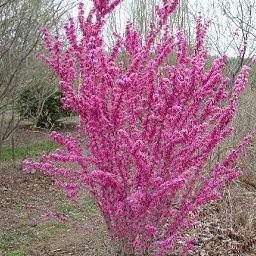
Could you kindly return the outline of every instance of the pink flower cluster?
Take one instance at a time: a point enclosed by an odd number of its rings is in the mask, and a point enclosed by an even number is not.
[[[113,240],[117,241],[123,251],[132,255],[163,255],[174,250],[179,250],[181,255],[187,255],[192,248],[193,240],[185,235],[186,230],[193,226],[198,208],[203,204],[220,198],[219,190],[224,186],[225,182],[236,178],[241,171],[233,165],[238,155],[252,137],[248,136],[220,162],[216,162],[210,171],[206,171],[207,162],[215,147],[233,132],[230,124],[237,106],[238,95],[242,92],[246,84],[249,68],[245,66],[237,78],[233,87],[232,95],[228,98],[227,87],[230,80],[222,75],[226,56],[218,57],[208,69],[207,52],[204,46],[204,38],[208,24],[204,24],[200,16],[196,28],[197,33],[194,46],[190,46],[183,32],[179,31],[176,35],[170,35],[166,21],[169,14],[176,8],[178,1],[171,2],[163,0],[163,5],[156,8],[159,19],[158,24],[151,24],[149,34],[143,39],[132,24],[128,22],[124,36],[116,35],[116,43],[110,52],[105,49],[102,31],[107,16],[122,0],[94,0],[94,7],[85,19],[83,3],[79,7],[79,22],[82,38],[77,37],[72,17],[65,27],[69,45],[65,46],[56,36],[52,36],[44,28],[44,39],[50,56],[41,58],[61,77],[59,85],[63,92],[63,106],[74,110],[80,118],[77,137],[70,134],[64,136],[54,132],[50,136],[64,148],[44,156],[41,163],[25,160],[26,170],[36,168],[56,179],[56,185],[67,190],[70,197],[77,195],[81,186],[85,186],[94,197]],[[120,57],[121,50],[125,50],[126,56],[122,61]],[[176,62],[172,64],[170,56],[174,56]],[[75,163],[76,169],[66,163]]]

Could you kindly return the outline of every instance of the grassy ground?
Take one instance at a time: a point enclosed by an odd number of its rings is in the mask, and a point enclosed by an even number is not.
[[[57,148],[58,146],[56,143],[49,139],[45,139],[47,140],[37,143],[36,142],[30,143],[25,143],[24,145],[20,145],[14,148],[14,152],[16,160],[20,160],[30,156],[33,156],[39,153],[40,152],[44,151],[48,152],[52,150]],[[5,162],[3,161],[8,162],[12,161],[12,153],[13,151],[11,146],[4,146],[2,150],[2,152],[0,156],[0,161]]]
[[[66,199],[65,195],[60,191],[53,187],[51,179],[38,173],[32,174],[26,174],[7,165],[2,167],[0,171],[1,176],[0,192],[1,190],[0,225],[0,255],[7,256],[14,255],[12,256],[63,255],[100,255],[98,252],[106,249],[102,240],[103,238],[106,244],[107,239],[102,221],[94,204],[93,199],[85,193],[79,204],[73,203]],[[54,216],[55,211],[62,214],[67,218],[67,221],[62,222]]]
[[[16,256],[61,255],[99,255],[100,252],[107,250],[105,245],[108,240],[105,234],[104,226],[97,210],[94,205],[93,199],[85,193],[79,204],[71,203],[61,191],[57,190],[52,184],[52,180],[37,172],[33,174],[27,174],[22,172],[21,160],[27,157],[33,157],[37,158],[38,152],[54,150],[57,145],[49,139],[47,134],[43,132],[20,129],[16,134],[16,145],[15,149],[16,163],[14,168],[12,161],[12,152],[11,148],[7,143],[3,148],[3,152],[0,163],[0,256]],[[60,213],[67,217],[67,222],[63,223],[53,216],[55,212]]]
[[[85,191],[78,205],[67,200],[63,193],[54,187],[51,179],[37,172],[33,174],[26,174],[21,171],[21,160],[27,157],[37,158],[40,151],[50,151],[58,146],[48,138],[47,132],[41,131],[34,131],[27,129],[19,129],[15,135],[15,152],[16,164],[12,164],[12,151],[9,144],[4,145],[0,162],[0,256],[56,256],[60,255],[93,256],[109,256],[114,255],[113,248],[107,235],[103,221],[94,205],[93,200]],[[198,240],[195,255],[223,256],[234,255],[251,256],[256,254],[256,177],[255,172],[256,160],[255,139],[238,160],[238,164],[243,167],[244,175],[239,179],[227,185],[223,195],[223,200],[205,206],[200,213],[200,221],[196,223],[193,233]],[[239,111],[234,122],[235,128],[235,134],[218,149],[214,153],[213,157],[227,151],[233,146],[248,132],[255,134],[256,126],[256,110],[254,94],[246,95],[241,99]],[[57,211],[68,217],[68,222],[64,223],[49,215],[49,210],[53,213]]]

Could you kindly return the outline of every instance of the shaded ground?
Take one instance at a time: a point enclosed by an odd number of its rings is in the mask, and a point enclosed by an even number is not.
[[[114,255],[113,251],[111,252],[109,241],[100,217],[97,212],[90,197],[86,195],[79,207],[67,200],[63,194],[52,185],[52,180],[48,177],[46,177],[37,172],[33,174],[22,173],[20,164],[14,169],[8,161],[0,164],[0,256],[7,256],[74,255],[78,256],[95,255],[103,256]],[[236,213],[235,205],[232,206],[233,215],[231,216],[226,197],[222,202],[215,203],[210,205],[201,211],[201,215],[200,222],[196,223],[197,250],[194,255],[199,255],[203,256],[208,255],[214,256],[221,255],[256,255],[256,221],[252,216],[246,216],[244,212]],[[242,208],[251,207],[256,207],[255,201],[256,195],[255,191],[244,189],[237,185],[234,185],[229,192],[234,193],[241,196],[236,199]],[[37,140],[45,140],[47,134],[23,130],[21,130],[16,140],[20,143],[26,138]],[[49,216],[49,209],[53,216],[56,211],[68,216],[69,222],[63,223],[58,220],[54,217]],[[255,224],[251,223],[249,231],[247,225],[248,219],[255,221]],[[250,193],[250,203],[246,193]],[[227,222],[232,217],[234,222]],[[251,228],[255,225],[255,229]]]

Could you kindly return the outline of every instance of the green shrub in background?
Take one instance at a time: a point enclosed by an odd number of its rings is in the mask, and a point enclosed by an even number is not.
[[[40,87],[32,88],[24,89],[20,94],[18,102],[18,111],[20,115],[24,118],[29,120],[33,122],[36,127],[45,128],[51,128],[58,125],[58,120],[63,117],[71,116],[73,112],[70,110],[66,110],[62,108],[62,105],[60,100],[63,94],[59,91],[55,91],[47,94],[42,94]]]

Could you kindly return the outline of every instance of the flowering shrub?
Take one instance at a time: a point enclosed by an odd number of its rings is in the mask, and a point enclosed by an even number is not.
[[[77,195],[81,187],[85,186],[94,197],[113,240],[117,242],[123,255],[164,255],[175,250],[182,255],[187,255],[192,248],[193,240],[185,234],[195,221],[199,207],[207,202],[221,198],[219,191],[227,181],[234,179],[240,175],[240,169],[233,166],[234,161],[251,138],[248,136],[220,162],[216,162],[210,171],[206,172],[206,163],[214,148],[233,132],[229,124],[236,110],[238,95],[243,91],[247,78],[249,67],[243,67],[233,86],[232,96],[228,96],[226,89],[229,81],[222,73],[226,56],[222,56],[214,61],[210,68],[206,71],[207,52],[204,46],[204,39],[208,24],[204,24],[200,16],[197,23],[195,44],[189,54],[187,39],[181,30],[175,35],[170,35],[166,22],[169,14],[175,10],[178,1],[163,0],[163,4],[156,7],[159,22],[150,25],[150,32],[142,39],[131,23],[127,24],[124,37],[115,34],[116,42],[110,52],[105,50],[102,32],[106,17],[122,0],[94,0],[94,6],[85,19],[83,3],[79,7],[79,21],[82,37],[78,40],[74,21],[71,17],[65,27],[69,45],[66,49],[57,36],[52,36],[44,28],[44,38],[50,57],[42,57],[45,62],[56,71],[60,78],[59,86],[65,95],[62,99],[64,108],[74,110],[80,118],[77,137],[70,134],[64,136],[55,132],[51,133],[51,137],[64,148],[43,156],[42,162],[25,161],[26,169],[37,168],[46,174],[54,177],[58,186],[67,190],[68,196],[73,197]],[[120,50],[125,50],[128,64],[124,66],[118,59]],[[168,58],[172,52],[176,57],[176,65],[168,65]],[[77,169],[69,168],[65,163],[76,163]]]

